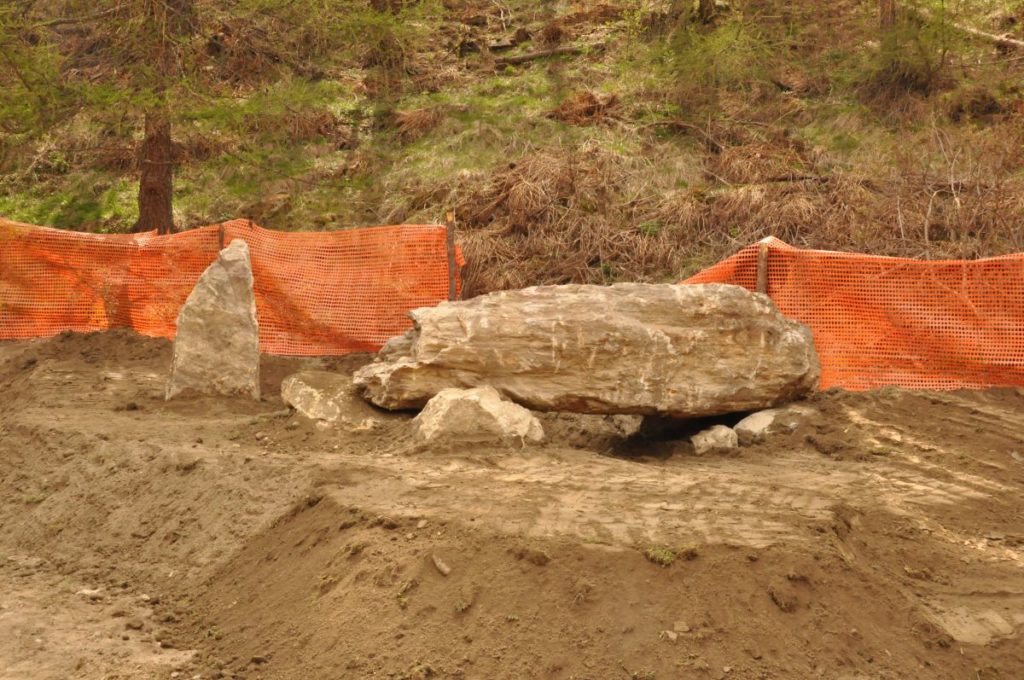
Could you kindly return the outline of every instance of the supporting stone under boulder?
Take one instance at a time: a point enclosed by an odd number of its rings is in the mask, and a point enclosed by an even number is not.
[[[259,332],[253,288],[253,279],[248,246],[243,240],[233,240],[200,277],[178,315],[171,372],[166,388],[166,400],[183,393],[241,395],[259,399]]]
[[[696,453],[700,455],[708,452],[738,448],[739,444],[737,433],[730,427],[723,425],[716,425],[691,437],[691,442]]]
[[[415,329],[388,343],[375,362],[355,372],[355,382],[371,402],[389,409],[422,408],[432,396],[449,387],[468,388],[488,383],[514,401],[533,410],[605,414],[629,414],[692,417],[766,408],[792,400],[815,388],[820,371],[809,328],[784,317],[767,297],[730,285],[617,284],[610,286],[567,285],[538,287],[494,293],[461,302],[449,302],[411,312]]]
[[[544,438],[543,427],[536,417],[526,409],[503,398],[497,390],[488,386],[466,390],[450,388],[443,390],[430,400],[424,409],[413,421],[417,440],[427,444],[494,443],[523,446],[527,443],[540,443]]]
[[[775,409],[766,409],[749,415],[737,423],[734,427],[739,443],[744,446],[762,442],[770,431],[780,412]]]

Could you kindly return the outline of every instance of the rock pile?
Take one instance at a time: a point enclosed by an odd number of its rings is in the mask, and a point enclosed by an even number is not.
[[[764,442],[771,435],[781,433],[790,433],[796,430],[802,419],[815,415],[817,411],[811,407],[799,404],[792,404],[784,408],[763,410],[748,415],[731,428],[724,425],[716,425],[695,435],[690,439],[696,453],[701,454],[711,451],[733,449],[743,446],[750,446]]]

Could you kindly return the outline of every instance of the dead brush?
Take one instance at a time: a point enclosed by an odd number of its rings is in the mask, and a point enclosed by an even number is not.
[[[405,145],[421,138],[437,127],[444,119],[444,113],[438,108],[420,108],[422,109],[402,110],[395,111],[392,115],[391,125],[396,129],[399,140]]]
[[[243,130],[250,135],[269,135],[284,139],[293,144],[300,144],[325,140],[329,140],[338,144],[338,148],[352,148],[354,141],[354,134],[346,123],[332,112],[320,108],[297,109],[286,108],[283,112],[259,112],[246,117],[243,124]]]
[[[468,264],[465,274],[466,295],[530,285],[569,283],[606,283],[617,280],[646,280],[663,279],[676,268],[682,245],[667,225],[646,224],[643,229],[634,206],[651,180],[650,162],[614,154],[592,140],[577,148],[535,151],[490,178],[485,184],[463,194],[456,213],[467,228],[461,235]]]
[[[623,16],[623,9],[607,3],[597,3],[572,11],[560,18],[560,22],[565,26],[573,26],[579,24],[603,24],[618,20]]]
[[[756,184],[792,180],[807,176],[809,172],[808,163],[791,148],[760,142],[725,147],[719,154],[709,159],[708,168],[713,178],[733,184]]]
[[[548,117],[575,125],[586,125],[599,123],[613,116],[620,103],[616,94],[601,94],[588,91],[583,91],[574,94],[566,99],[554,109],[548,113]]]
[[[223,23],[220,29],[209,37],[206,46],[206,54],[219,80],[228,82],[236,85],[255,86],[276,76],[281,65],[285,61],[280,45],[271,38],[267,27],[253,21],[239,19]]]
[[[725,253],[769,235],[800,243],[802,234],[819,224],[825,210],[821,196],[811,187],[779,184],[735,187],[709,192],[687,190],[669,193],[655,209],[655,213],[662,222],[673,225],[684,235],[692,254]]]
[[[561,21],[556,20],[544,26],[540,31],[537,37],[540,44],[545,47],[555,47],[562,43],[568,36],[567,32]]]
[[[183,140],[175,143],[175,159],[180,163],[203,162],[221,155],[233,147],[227,139],[204,134],[193,133],[187,135]]]
[[[466,295],[541,284],[679,280],[770,234],[796,246],[917,258],[968,258],[1024,250],[1024,182],[1018,149],[1024,146],[1024,130],[1008,123],[984,129],[916,133],[901,148],[865,146],[850,162],[839,163],[826,151],[794,139],[767,123],[738,124],[720,120],[703,127],[679,126],[677,130],[702,142],[704,178],[680,186],[653,152],[641,157],[613,152],[595,139],[577,146],[534,147],[490,173],[468,173],[431,191],[417,191],[421,214],[433,200],[456,207],[467,265],[463,275]]]
[[[361,62],[364,68],[376,67],[390,74],[396,74],[404,71],[412,56],[410,48],[401,41],[394,31],[387,26],[367,36]]]
[[[115,172],[129,172],[137,169],[138,157],[136,145],[132,140],[124,140],[108,139],[98,144],[80,139],[74,139],[61,149],[69,163],[78,166]]]
[[[533,285],[576,283],[606,284],[616,281],[661,281],[673,279],[681,254],[680,243],[669,230],[653,237],[599,215],[569,217],[551,229],[535,229],[529,234],[511,234],[495,228],[465,233],[461,238],[468,265],[464,271],[464,290],[467,297],[494,290],[513,289]]]
[[[78,166],[120,173],[132,172],[138,169],[138,145],[134,139],[104,136],[99,143],[86,138],[72,137],[61,149],[70,164]],[[208,136],[197,134],[189,134],[182,138],[178,138],[173,141],[174,160],[178,163],[188,163],[204,161],[221,154],[229,147],[227,143]]]
[[[544,151],[527,155],[494,176],[486,187],[459,207],[465,221],[480,226],[500,222],[508,232],[527,233],[534,224],[545,227],[552,226],[561,214],[581,206],[595,206],[607,203],[608,188],[617,177],[617,169],[610,161],[614,154],[602,151],[594,145],[578,150],[568,150],[563,153]]]

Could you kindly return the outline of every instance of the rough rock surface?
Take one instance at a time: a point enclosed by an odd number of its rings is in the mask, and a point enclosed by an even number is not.
[[[724,450],[737,448],[739,445],[737,434],[733,429],[723,425],[716,425],[695,435],[691,438],[691,442],[697,454],[701,454],[717,450]]]
[[[391,340],[374,362],[355,373],[355,380],[365,396],[378,405],[390,409],[419,408],[442,389],[490,384],[514,401],[534,410],[691,417],[765,408],[787,402],[811,390],[817,384],[819,368],[809,328],[783,317],[767,297],[730,285],[617,284],[610,286],[546,286],[494,293],[465,301],[411,311],[414,327],[407,335]]]
[[[220,252],[219,256],[200,277],[179,313],[170,377],[166,387],[166,399],[185,392],[208,394],[243,395],[259,399],[259,332],[253,288],[253,277],[247,244],[241,240],[235,240]]]
[[[804,404],[791,404],[779,410],[774,422],[770,428],[770,432],[778,431],[791,433],[797,429],[803,422],[820,417],[821,413],[818,409]]]
[[[520,445],[541,442],[544,437],[543,427],[536,417],[528,410],[503,398],[497,390],[488,385],[467,390],[452,388],[443,390],[430,400],[414,421],[417,439],[424,443],[468,443],[497,442]]]
[[[349,430],[371,430],[380,426],[382,422],[373,409],[357,394],[350,376],[326,371],[311,370],[297,373],[285,378],[281,386],[281,397],[285,404],[292,407],[300,414],[308,418],[330,424],[337,425]]]

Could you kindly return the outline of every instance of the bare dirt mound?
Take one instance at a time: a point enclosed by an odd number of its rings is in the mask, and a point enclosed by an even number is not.
[[[407,415],[384,416],[385,426],[371,435],[325,430],[286,413],[272,384],[295,367],[315,365],[349,372],[364,359],[324,362],[269,360],[263,365],[268,397],[260,402],[207,399],[167,403],[160,398],[170,354],[168,343],[116,333],[0,345],[0,679],[216,677],[331,678],[1016,678],[1024,668],[1024,396],[1016,390],[925,395],[892,390],[864,394],[824,393],[806,404],[815,410],[796,431],[730,454],[697,457],[685,440],[627,438],[634,429],[619,420],[546,416],[553,443],[516,452],[491,449],[413,453]]]

